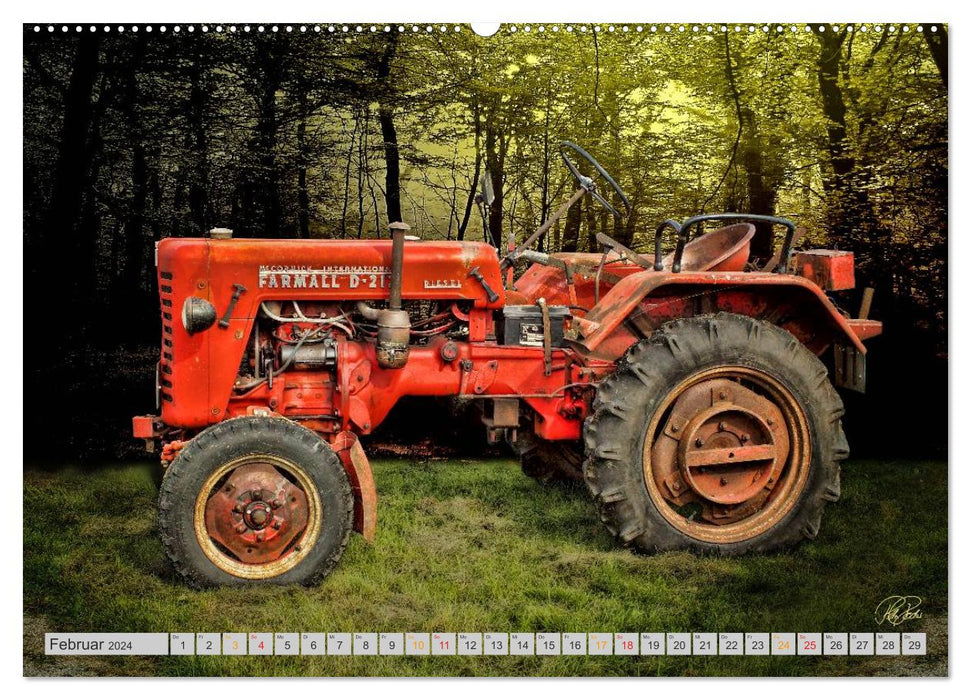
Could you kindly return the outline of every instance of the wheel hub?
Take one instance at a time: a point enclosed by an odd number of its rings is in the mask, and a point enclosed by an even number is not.
[[[790,437],[782,411],[774,402],[736,381],[719,377],[701,381],[685,389],[675,400],[651,455],[653,474],[668,501],[677,506],[700,503],[702,519],[713,524],[725,524],[739,520],[757,511],[771,496],[789,457]]]
[[[269,463],[254,462],[240,466],[228,473],[221,486],[210,495],[205,506],[206,528],[210,537],[242,562],[248,564],[263,564],[279,559],[306,528],[309,522],[307,496],[301,489]]]
[[[737,506],[755,496],[766,484],[771,475],[771,466],[778,454],[773,434],[762,417],[729,401],[722,401],[700,412],[688,422],[679,445],[678,460],[681,474],[695,493],[714,503]]]
[[[243,520],[250,529],[257,530],[264,529],[267,525],[269,520],[272,516],[272,510],[268,503],[258,501],[249,504],[244,511],[243,516]]]

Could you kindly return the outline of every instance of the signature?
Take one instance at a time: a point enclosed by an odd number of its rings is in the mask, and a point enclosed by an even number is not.
[[[877,624],[887,622],[894,627],[904,622],[922,618],[923,614],[920,608],[923,600],[917,596],[900,596],[894,595],[886,598],[877,605],[875,612],[875,619]]]

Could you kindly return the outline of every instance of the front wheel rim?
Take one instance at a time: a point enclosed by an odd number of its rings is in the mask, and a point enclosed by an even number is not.
[[[277,577],[296,567],[310,552],[320,536],[323,511],[319,494],[306,470],[290,461],[275,455],[255,454],[238,458],[223,465],[209,476],[198,493],[194,509],[194,529],[197,540],[207,558],[221,570],[239,578],[258,580]]]
[[[764,370],[742,366],[725,366],[699,372],[685,379],[665,397],[646,430],[643,451],[644,481],[651,499],[664,519],[680,532],[702,542],[726,545],[761,535],[782,521],[792,510],[807,484],[811,463],[811,442],[806,414],[790,389]]]

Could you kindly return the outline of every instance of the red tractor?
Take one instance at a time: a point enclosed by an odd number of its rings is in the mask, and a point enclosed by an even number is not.
[[[402,223],[392,223],[390,240],[233,240],[228,230],[214,229],[209,238],[164,239],[156,250],[163,333],[157,386],[160,415],[134,417],[134,436],[162,444],[164,471],[159,501],[159,522],[165,550],[179,572],[193,585],[317,583],[336,566],[354,529],[371,542],[376,532],[377,502],[374,478],[357,436],[371,433],[403,396],[460,397],[479,401],[489,441],[505,439],[518,451],[526,473],[541,479],[583,478],[593,496],[602,522],[619,541],[644,553],[680,549],[729,554],[773,550],[817,534],[824,505],[840,496],[839,464],[849,452],[841,424],[843,405],[820,358],[831,347],[836,384],[862,389],[864,340],[881,333],[881,323],[843,313],[826,293],[854,287],[853,255],[849,252],[814,250],[792,254],[797,228],[786,219],[731,213],[664,222],[656,231],[651,259],[600,233],[601,253],[541,254],[528,248],[585,194],[619,216],[594,181],[611,187],[610,199],[628,206],[622,190],[587,152],[564,141],[564,160],[579,184],[574,196],[528,239],[502,256],[488,243],[416,240]],[[786,229],[780,250],[768,261],[749,254],[756,221]],[[676,236],[676,247],[665,257],[660,244],[667,231]],[[735,222],[706,232],[709,221]],[[514,282],[514,272],[524,260],[529,265]],[[587,178],[573,161],[586,160]]]

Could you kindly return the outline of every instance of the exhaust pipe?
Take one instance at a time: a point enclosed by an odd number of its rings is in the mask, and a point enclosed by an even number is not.
[[[366,318],[377,322],[378,330],[376,349],[376,357],[380,366],[387,369],[395,369],[403,367],[408,359],[411,325],[408,313],[402,309],[402,300],[403,254],[405,232],[411,229],[408,225],[402,222],[392,222],[390,226],[392,242],[390,293],[388,309],[375,309],[363,301],[358,303],[358,310]]]
[[[411,230],[409,226],[402,222],[394,222],[389,225],[392,239],[390,291],[389,309],[399,311],[402,307],[401,295],[402,291],[403,261],[403,252],[405,231]]]

